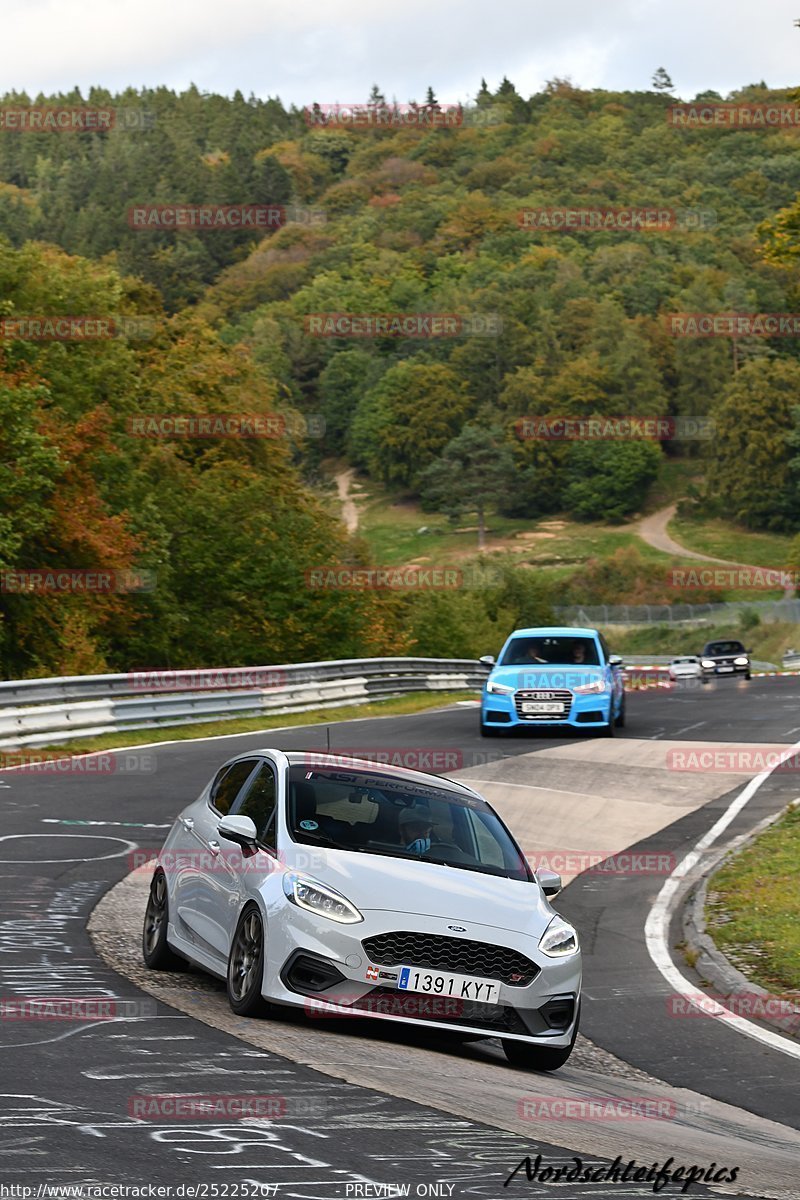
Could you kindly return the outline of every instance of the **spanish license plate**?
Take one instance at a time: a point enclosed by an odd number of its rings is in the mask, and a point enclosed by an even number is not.
[[[721,665],[716,669],[720,672],[731,672],[734,670],[733,666],[725,665]]]
[[[500,986],[498,982],[459,974],[425,970],[414,967],[401,967],[397,986],[398,990],[403,990],[428,994],[449,996],[491,1004],[498,1004]]]
[[[526,701],[521,703],[521,711],[524,713],[538,713],[563,714],[564,710],[564,704],[560,702],[530,702]]]

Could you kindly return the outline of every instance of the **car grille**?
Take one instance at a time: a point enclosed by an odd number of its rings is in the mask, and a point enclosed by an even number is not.
[[[521,953],[503,946],[457,938],[404,931],[373,936],[362,943],[365,952],[374,964],[392,966],[404,965],[453,972],[498,980],[511,986],[525,987],[540,973],[538,966]]]
[[[573,699],[573,693],[568,689],[528,689],[515,692],[515,703],[517,716],[520,720],[529,721],[553,721],[566,720],[569,716]],[[534,714],[522,712],[522,701],[535,701],[537,700],[544,701],[561,702],[565,705],[563,714],[543,713]]]
[[[514,1007],[482,1004],[474,1001],[463,1001],[450,1012],[443,1003],[437,1008],[434,1002],[445,998],[381,987],[372,990],[349,1007],[362,1010],[367,1014],[384,1014],[407,1017],[428,1022],[433,1025],[444,1024],[466,1025],[501,1034],[506,1033],[530,1034]],[[413,1000],[420,1002],[418,1008],[414,1007]],[[428,1002],[429,1013],[424,1002]]]

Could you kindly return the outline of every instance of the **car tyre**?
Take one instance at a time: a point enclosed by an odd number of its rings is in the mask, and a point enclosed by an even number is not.
[[[263,998],[261,992],[263,979],[265,952],[265,942],[263,922],[259,909],[254,903],[245,908],[239,918],[231,944],[226,975],[228,1001],[232,1010],[238,1016],[253,1017],[269,1015],[273,1008]]]
[[[746,680],[750,680],[751,678],[751,671],[747,670],[744,676]]]
[[[480,736],[487,738],[498,737],[502,736],[503,731],[492,726],[487,725],[481,719],[479,728],[480,730]]]
[[[571,1039],[568,1047],[550,1048],[509,1039],[502,1039],[502,1045],[506,1058],[510,1065],[529,1070],[548,1072],[557,1070],[565,1064],[571,1055],[577,1036],[580,1017],[580,1003]]]
[[[185,968],[186,962],[172,950],[167,941],[168,915],[168,893],[166,877],[162,869],[158,869],[154,873],[151,883],[142,932],[142,955],[146,966],[153,970],[173,971]]]
[[[623,694],[620,706],[620,710],[616,718],[615,722],[616,728],[624,728],[626,719],[626,699],[624,694]]]
[[[600,727],[597,732],[598,736],[608,738],[614,737],[615,733],[615,727],[616,721],[612,714],[610,714],[609,721]]]

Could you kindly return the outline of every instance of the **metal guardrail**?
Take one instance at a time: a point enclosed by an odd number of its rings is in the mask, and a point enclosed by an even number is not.
[[[78,736],[93,736],[161,726],[277,715],[365,703],[417,691],[480,690],[488,668],[470,659],[379,658],[194,671],[155,671],[0,682],[0,747],[11,748],[57,744]]]

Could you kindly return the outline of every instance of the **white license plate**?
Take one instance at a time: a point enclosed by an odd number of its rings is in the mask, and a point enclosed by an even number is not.
[[[564,710],[564,704],[553,702],[521,702],[521,711],[524,713],[540,713],[563,714]]]
[[[491,1004],[499,1003],[499,983],[492,981],[461,974],[432,971],[411,967],[400,967],[397,989],[433,995],[451,996]]]
[[[722,665],[716,669],[720,672],[731,672],[734,670],[733,666]]]

